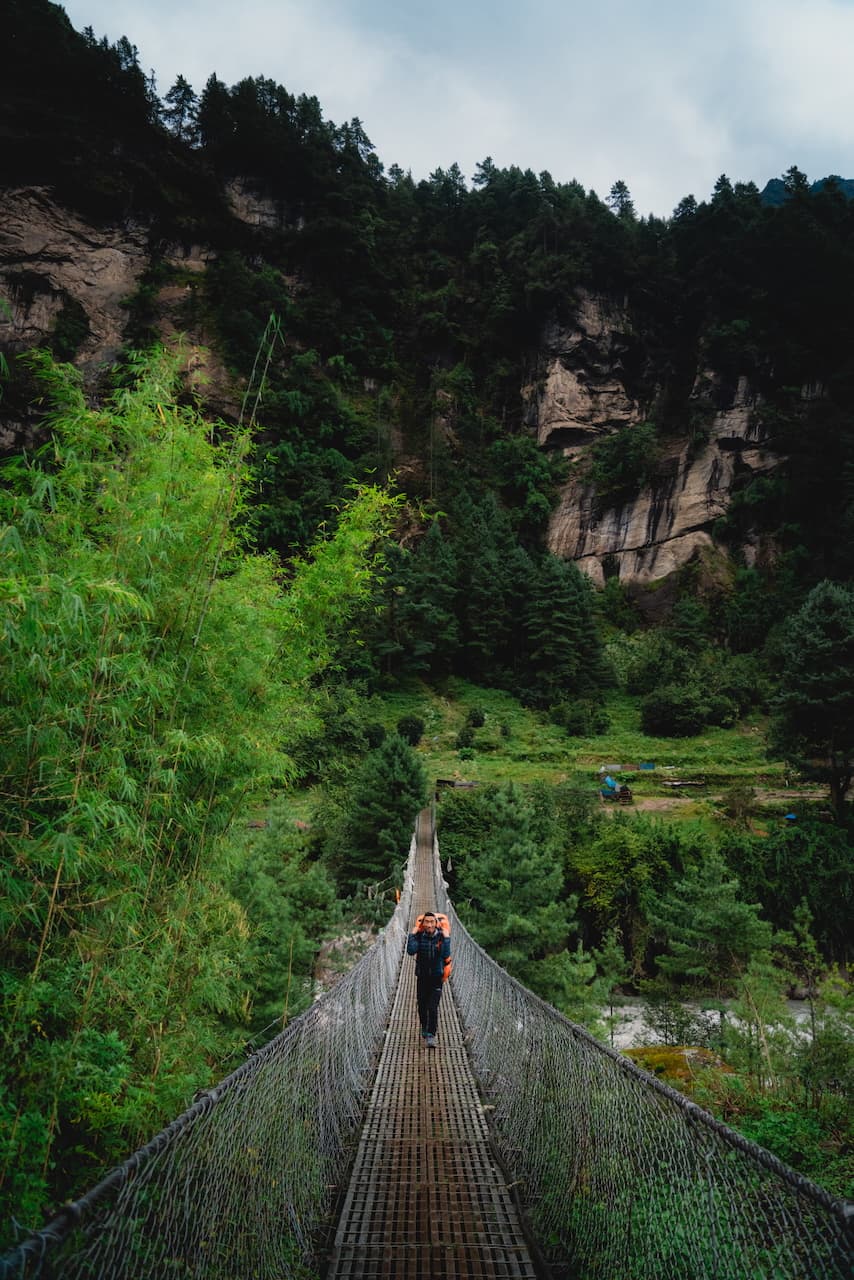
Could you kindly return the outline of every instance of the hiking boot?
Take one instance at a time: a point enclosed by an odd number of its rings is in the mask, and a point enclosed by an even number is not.
[[[425,1038],[425,1043],[426,1047],[432,1048],[436,1048],[436,1038],[434,1034],[428,1033]]]

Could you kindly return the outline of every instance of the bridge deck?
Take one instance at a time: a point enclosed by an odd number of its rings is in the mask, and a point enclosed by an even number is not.
[[[427,1049],[422,1044],[416,1011],[414,962],[407,957],[402,966],[385,1040],[336,1234],[327,1279],[390,1277],[407,1280],[438,1274],[452,1280],[505,1277],[532,1278],[536,1275],[515,1206],[489,1147],[486,1123],[464,1045],[461,1025],[448,988],[441,999],[437,1049]],[[412,916],[435,906],[430,821],[420,821]]]

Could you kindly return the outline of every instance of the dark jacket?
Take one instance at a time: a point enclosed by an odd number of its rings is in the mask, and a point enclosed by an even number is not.
[[[450,939],[438,928],[431,938],[425,932],[416,932],[409,934],[407,945],[407,954],[416,956],[415,971],[417,977],[435,977],[441,980],[444,970],[444,962],[450,955]]]

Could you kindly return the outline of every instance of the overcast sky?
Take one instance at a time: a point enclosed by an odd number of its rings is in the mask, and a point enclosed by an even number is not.
[[[181,72],[200,94],[212,71],[230,86],[247,75],[271,77],[294,94],[316,95],[326,118],[339,124],[358,115],[385,166],[397,163],[417,180],[456,161],[469,181],[479,161],[490,155],[497,165],[548,170],[557,181],[577,180],[605,197],[616,179],[627,182],[639,214],[668,215],[686,193],[707,199],[719,174],[760,185],[796,164],[813,180],[831,173],[854,178],[854,0],[512,0],[251,0],[69,0],[64,6],[75,29],[92,26],[97,36],[126,36],[138,47],[142,69],[155,71],[161,97]]]

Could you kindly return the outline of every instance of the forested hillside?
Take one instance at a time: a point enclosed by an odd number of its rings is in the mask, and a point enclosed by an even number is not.
[[[440,800],[440,838],[454,862],[454,894],[477,936],[510,971],[568,1014],[609,1034],[607,1009],[625,995],[645,996],[666,1042],[700,1044],[727,1069],[697,1083],[702,1101],[838,1192],[849,1186],[851,1139],[844,1103],[854,1074],[850,956],[854,667],[854,201],[842,180],[811,181],[794,166],[766,190],[722,176],[704,199],[687,194],[668,219],[639,218],[618,175],[608,196],[484,158],[469,181],[454,164],[418,182],[398,165],[384,171],[361,122],[331,123],[316,100],[261,77],[156,91],[132,42],[77,32],[50,0],[5,0],[0,60],[3,224],[0,228],[0,422],[6,442],[0,520],[4,677],[0,690],[4,1059],[0,1074],[2,1238],[123,1154],[312,998],[321,941],[371,929],[393,893],[414,815],[440,777],[482,785]],[[729,456],[721,502],[675,570],[635,578],[595,529],[626,524],[639,495],[673,491],[674,460]],[[542,429],[548,351],[579,386],[619,390],[581,429]],[[582,573],[572,547],[554,555],[554,512],[578,493],[591,513]],[[127,289],[92,288],[67,268],[94,245],[119,262]],[[616,810],[599,793],[607,768],[632,785],[636,805]],[[794,992],[810,1002],[809,1032],[790,1029],[783,997]],[[594,344],[578,320],[585,308],[617,318]],[[657,807],[662,777],[700,799]],[[44,249],[60,210],[71,239]],[[734,404],[745,435],[725,434]]]

